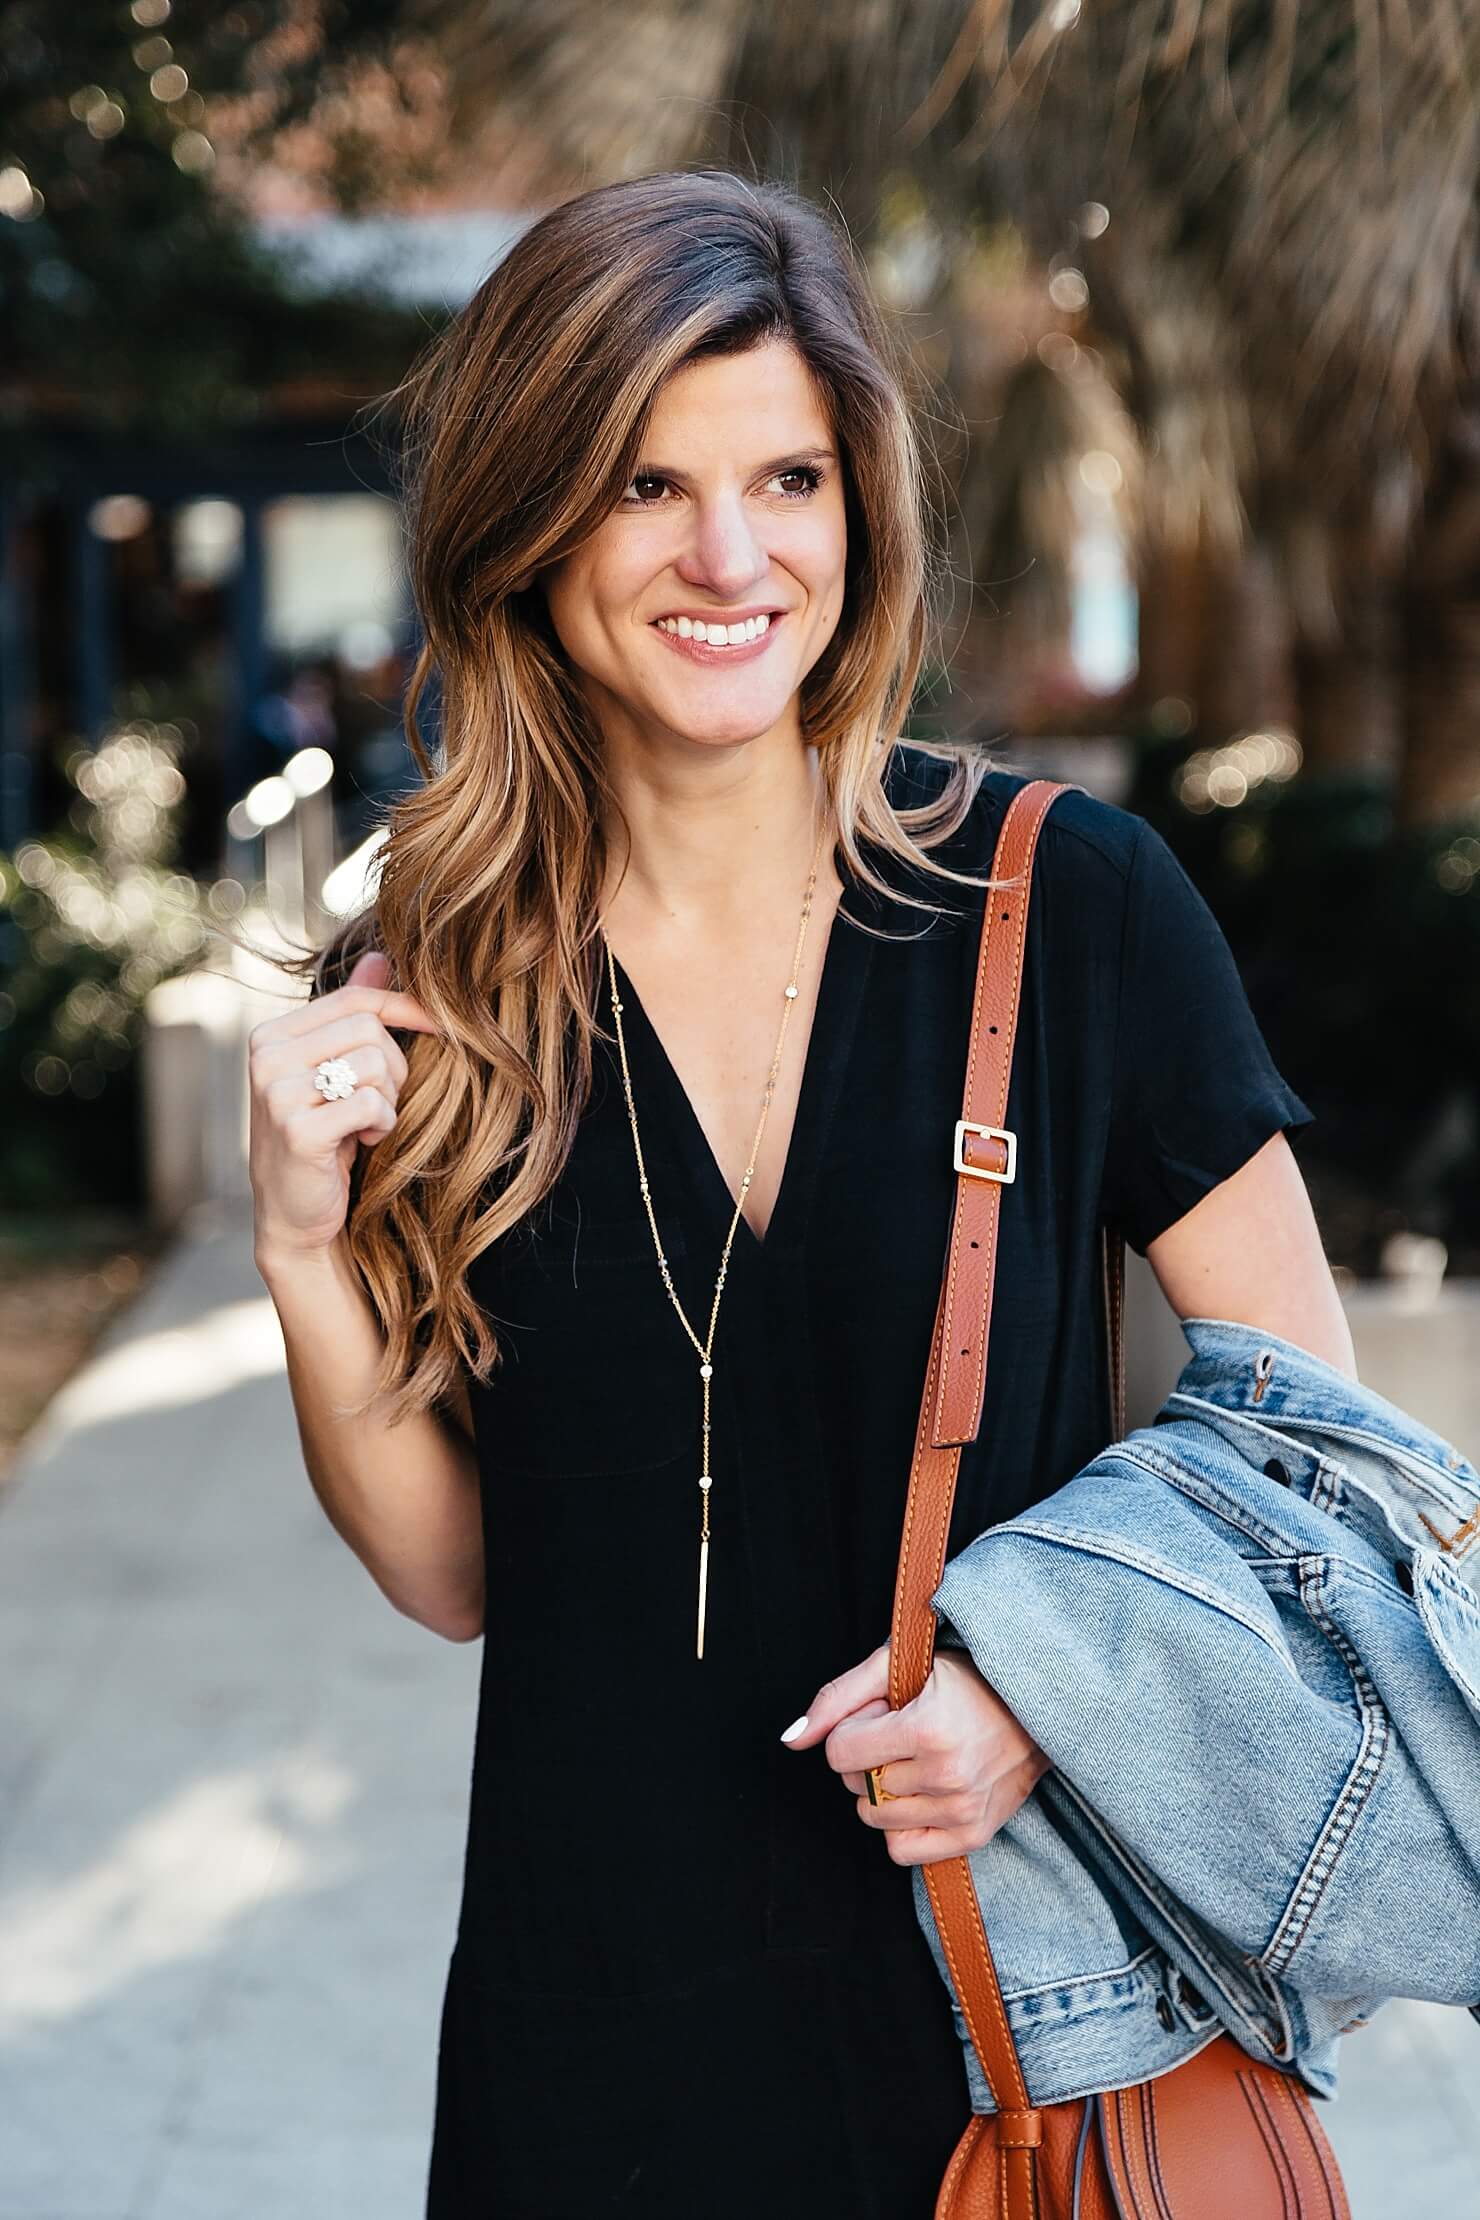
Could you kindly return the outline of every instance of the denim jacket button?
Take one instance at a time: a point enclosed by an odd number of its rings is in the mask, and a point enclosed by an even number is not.
[[[1159,1994],[1156,2003],[1157,2016],[1165,2030],[1169,2032],[1174,2031],[1176,2023],[1173,2007],[1165,1994]]]
[[[1285,1464],[1276,1458],[1271,1458],[1263,1466],[1264,1475],[1286,1487],[1292,1485],[1291,1476]]]
[[[1194,2016],[1207,2016],[1211,2009],[1200,1991],[1183,1975],[1179,1973],[1177,1977],[1177,1993],[1182,2002]]]
[[[1394,1567],[1394,1576],[1399,1587],[1407,1596],[1414,1595],[1414,1581],[1411,1568],[1407,1561],[1398,1561]]]

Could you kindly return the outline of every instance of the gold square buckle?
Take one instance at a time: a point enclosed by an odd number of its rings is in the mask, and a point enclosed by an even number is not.
[[[958,1118],[955,1127],[953,1163],[956,1172],[1005,1184],[1012,1183],[1015,1179],[1017,1155],[1017,1135],[1012,1131]],[[1001,1140],[1006,1147],[1006,1165],[999,1170],[967,1163],[964,1156],[965,1137],[969,1134],[985,1139],[990,1138]]]

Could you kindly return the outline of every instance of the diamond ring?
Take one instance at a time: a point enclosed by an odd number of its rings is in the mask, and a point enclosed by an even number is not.
[[[337,1057],[323,1060],[316,1067],[313,1077],[315,1089],[327,1102],[347,1098],[359,1084],[354,1068],[345,1060]]]

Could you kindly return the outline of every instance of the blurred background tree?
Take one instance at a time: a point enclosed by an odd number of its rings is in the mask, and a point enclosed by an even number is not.
[[[427,131],[416,124],[427,81],[377,64],[396,50],[392,0],[326,0],[309,14],[291,0],[246,0],[236,7],[174,10],[170,0],[7,0],[0,23],[0,425],[34,470],[37,433],[57,414],[117,429],[132,424],[187,437],[258,418],[274,391],[331,366],[363,383],[394,379],[420,332],[413,317],[369,293],[300,290],[255,238],[238,199],[218,188],[220,137],[242,131],[259,146],[297,130],[311,110],[322,184],[341,206],[361,206],[372,177],[378,194],[408,190],[426,170]],[[384,113],[371,150],[364,100],[344,102],[345,75],[374,79]]]
[[[953,635],[954,725],[967,733],[1120,730],[1137,748],[1129,799],[1171,836],[1226,920],[1276,1052],[1318,1112],[1323,1218],[1333,1249],[1371,1269],[1390,1230],[1439,1232],[1480,1261],[1480,363],[1479,359],[1480,10],[1456,0],[976,0],[622,0],[596,10],[577,0],[408,0],[448,65],[450,131],[490,155],[508,132],[543,151],[546,193],[680,159],[714,159],[785,177],[836,206],[965,423],[954,465],[960,567],[970,587]],[[1109,508],[1128,549],[1139,611],[1136,672],[1115,699],[1077,699],[1053,675],[1069,616],[1075,541],[1095,508]]]
[[[973,741],[1010,736],[1071,777],[1094,736],[1112,736],[1129,771],[1120,795],[1165,829],[1224,919],[1277,1057],[1320,1118],[1304,1150],[1332,1254],[1370,1270],[1394,1230],[1442,1234],[1459,1262],[1480,1263],[1480,367],[1477,363],[1480,10],[1465,0],[982,0],[441,0],[248,0],[201,18],[158,0],[12,3],[0,19],[1,415],[17,426],[38,380],[79,408],[169,424],[246,422],[301,378],[383,390],[437,317],[375,296],[295,292],[248,222],[254,176],[297,175],[325,207],[389,210],[437,192],[528,211],[583,185],[673,162],[713,160],[790,180],[840,211],[946,404],[958,599],[922,724]],[[1136,639],[1095,676],[1073,650],[1086,540],[1122,552]]]

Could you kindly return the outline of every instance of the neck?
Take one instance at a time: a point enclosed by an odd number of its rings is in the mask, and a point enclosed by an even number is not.
[[[791,903],[810,866],[824,807],[823,779],[815,750],[794,733],[779,732],[739,745],[648,748],[620,745],[608,752],[609,771],[628,834],[616,816],[608,828],[609,860],[602,910],[603,922],[614,934],[649,922],[693,934],[727,936],[773,904]],[[832,873],[824,838],[818,892]]]

